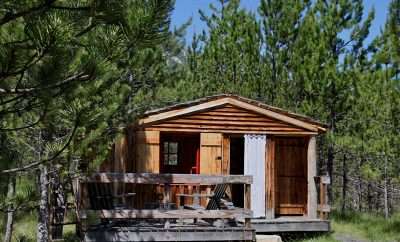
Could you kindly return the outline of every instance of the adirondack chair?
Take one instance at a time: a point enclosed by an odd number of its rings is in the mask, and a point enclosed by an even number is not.
[[[188,194],[176,194],[176,196],[181,197],[192,197],[194,201],[194,205],[185,205],[184,208],[189,209],[201,209],[212,210],[221,209],[223,205],[225,209],[226,208],[229,209],[233,208],[233,204],[223,199],[223,197],[224,197],[229,184],[217,184],[214,189],[214,191],[210,194],[202,194],[198,193]],[[199,202],[199,198],[202,198],[200,197],[205,197],[209,198],[209,200],[206,206],[207,207],[204,207],[200,206]]]
[[[229,209],[234,209],[233,203],[223,199],[229,186],[228,184],[217,184],[214,189],[214,191],[210,194],[202,194],[198,193],[190,194],[177,194],[178,197],[192,197],[194,201],[194,205],[184,205],[184,209],[189,209],[196,210],[201,209],[206,210]],[[224,219],[203,219],[201,220],[218,227],[224,227],[225,223]],[[200,206],[199,201],[200,197],[206,197],[210,199],[205,207]],[[232,226],[236,226],[237,224],[235,220],[228,220],[228,223]],[[200,220],[194,218],[194,222],[196,223]]]
[[[93,210],[110,209],[120,209],[127,208],[127,204],[124,203],[126,198],[132,197],[136,195],[135,193],[129,193],[115,194],[112,183],[88,183],[88,189],[89,199],[90,205]]]

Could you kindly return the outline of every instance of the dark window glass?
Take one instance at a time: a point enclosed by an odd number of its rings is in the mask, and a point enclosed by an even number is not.
[[[167,141],[166,143],[165,141],[163,145],[164,165],[178,165],[178,142],[170,142]]]

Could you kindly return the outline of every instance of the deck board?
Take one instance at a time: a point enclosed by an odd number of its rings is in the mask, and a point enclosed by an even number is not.
[[[119,227],[117,228],[90,230],[86,232],[84,240],[86,242],[114,242],[143,241],[228,241],[248,241],[253,240],[255,233],[253,229],[233,228],[232,227],[223,229],[212,227],[188,228],[175,228],[171,229],[149,228],[127,227]]]
[[[292,232],[330,232],[330,222],[327,220],[316,219],[312,219],[301,217],[280,217],[282,218],[270,219],[252,219],[252,228],[256,230],[257,233],[271,233]]]

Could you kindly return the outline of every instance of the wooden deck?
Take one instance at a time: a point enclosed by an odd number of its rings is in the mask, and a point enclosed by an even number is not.
[[[131,227],[128,226],[124,227],[112,227],[110,228],[89,230],[85,233],[84,242],[114,242],[143,241],[254,241],[255,233],[253,229],[246,229],[238,227],[216,228],[218,227],[201,227],[197,226],[193,227],[187,226],[169,228],[169,229],[140,226],[142,227]]]
[[[165,241],[253,241],[256,233],[316,232],[330,232],[330,224],[326,217],[327,213],[323,208],[321,203],[319,210],[321,219],[312,219],[305,216],[293,216],[279,217],[272,219],[252,219],[252,213],[250,209],[250,196],[252,177],[239,175],[221,176],[177,174],[124,173],[97,173],[92,176],[81,178],[79,182],[80,188],[77,194],[79,209],[78,213],[82,225],[81,229],[84,242]],[[130,207],[122,207],[92,208],[89,202],[84,202],[88,195],[94,193],[88,193],[88,184],[98,184],[96,183],[117,184],[121,183],[161,185],[163,194],[162,203],[171,204],[171,191],[170,187],[178,185],[204,185],[214,187],[218,184],[244,184],[244,194],[245,208],[229,208],[210,210],[204,209],[185,209],[185,206],[177,206],[173,208],[162,207],[149,209]],[[88,219],[95,216],[99,222],[92,224],[88,223]],[[321,201],[324,202],[324,196],[321,196]],[[320,188],[325,190],[325,186]]]
[[[315,219],[311,219],[304,217],[298,216],[300,217],[280,217],[273,219],[251,219],[252,228],[256,230],[256,233],[276,233],[297,232],[330,232],[330,224],[329,220]]]
[[[89,177],[84,177],[79,180],[79,191],[77,191],[78,204],[80,204],[78,213],[81,223],[81,229],[84,241],[89,242],[94,241],[98,242],[149,241],[253,241],[255,234],[255,230],[251,228],[250,191],[252,180],[252,176],[234,175],[219,176],[209,175],[167,174],[133,173],[97,173]],[[217,190],[218,184],[244,184],[244,208],[235,207],[212,209],[200,206],[197,208],[193,206],[188,210],[184,204],[170,208],[163,205],[172,204],[172,198],[171,186],[209,186],[212,195],[208,195],[203,199],[212,199],[218,192],[213,193],[212,189]],[[160,207],[146,209],[122,205],[113,206],[113,198],[125,198],[120,193],[115,196],[111,193],[103,194],[105,190],[112,189],[113,185],[120,183],[126,184],[153,185],[159,185],[162,190],[162,197],[159,203]],[[95,184],[105,183],[110,185],[101,187]],[[89,221],[93,217],[98,218],[95,223]],[[89,188],[96,191],[88,191]],[[97,205],[93,207],[97,200]],[[198,196],[192,194],[189,196]]]

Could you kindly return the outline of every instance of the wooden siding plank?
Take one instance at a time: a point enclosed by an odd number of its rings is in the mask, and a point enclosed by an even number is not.
[[[259,107],[243,102],[233,99],[229,99],[228,102],[233,105],[243,108],[247,110],[251,110],[258,113],[263,114],[267,116],[272,117],[277,119],[299,127],[301,127],[311,131],[318,131],[318,129],[316,126],[302,121],[282,114],[275,112]]]
[[[196,112],[204,110],[211,109],[211,108],[221,106],[228,103],[229,98],[222,98],[220,99],[204,103],[186,108],[175,110],[165,112],[153,115],[143,119],[139,120],[138,123],[139,125],[143,124],[150,123],[178,116]]]
[[[208,133],[212,132],[217,133],[259,133],[263,134],[279,132],[284,133],[311,132],[309,130],[277,119],[248,110],[228,104],[223,104],[205,110],[201,110],[197,112],[185,114],[178,117],[175,117],[152,122],[148,124],[144,125],[144,129],[149,130],[171,131],[175,130],[179,132],[184,130],[196,132],[204,132]]]
[[[248,113],[238,113],[222,112],[218,112],[216,109],[215,111],[213,110],[214,111],[201,112],[202,115],[218,116],[222,116],[241,117],[259,117],[259,115],[258,114]]]
[[[191,115],[197,115],[200,113],[203,115],[226,117],[259,118],[260,116],[274,120],[270,122],[276,122],[288,124],[308,131],[317,132],[325,128],[319,126],[314,123],[305,121],[305,120],[296,118],[281,112],[273,110],[230,97],[223,97],[218,99],[186,107],[178,108],[177,109],[153,114],[139,120],[135,125],[141,126],[146,124],[149,125],[158,122],[162,122],[179,117]]]
[[[203,120],[188,118],[182,118],[180,119],[176,119],[165,122],[163,123],[178,124],[206,124],[210,125],[239,126],[252,127],[250,126],[259,127],[268,127],[287,128],[293,128],[294,127],[283,123],[270,122],[262,121],[247,121],[241,120],[237,121],[233,120]],[[296,129],[300,130],[304,130],[302,129],[296,128]]]
[[[259,115],[254,117],[242,117],[234,116],[230,117],[218,115],[210,115],[203,113],[199,113],[199,114],[188,116],[182,116],[182,118],[197,120],[219,120],[238,121],[251,121],[270,122],[275,121],[277,120],[270,119]]]
[[[221,133],[244,134],[246,134],[250,132],[247,130],[228,129],[224,129],[196,128],[189,128],[171,127],[173,128],[165,127],[156,127],[150,126],[152,127],[145,128],[145,130],[154,131],[176,132],[193,132],[214,133],[216,132]],[[257,134],[269,134],[285,136],[304,136],[315,135],[319,134],[317,132],[299,131],[273,131],[269,130],[261,131],[254,130],[250,133]]]
[[[238,130],[246,130],[250,132],[251,131],[304,131],[304,130],[292,127],[256,127],[236,126],[231,126],[220,124],[222,125],[213,125],[203,124],[205,125],[197,124],[183,124],[169,123],[168,122],[164,123],[155,125],[152,125],[152,127],[158,127],[179,128],[186,128],[207,129],[220,129],[225,130],[223,129]]]

